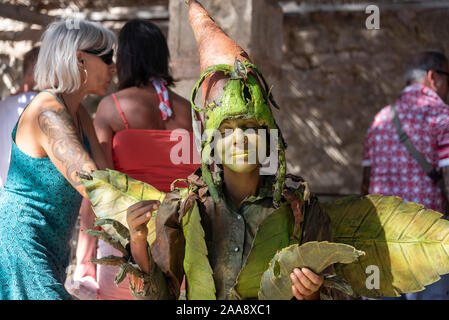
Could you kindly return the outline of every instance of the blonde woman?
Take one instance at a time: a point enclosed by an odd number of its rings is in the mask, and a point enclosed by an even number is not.
[[[104,168],[106,164],[89,115],[81,102],[87,94],[105,95],[116,67],[112,60],[115,37],[111,31],[96,23],[80,20],[76,27],[63,21],[51,23],[43,35],[42,42],[35,70],[36,88],[40,91],[23,112],[12,133],[11,161],[7,182],[0,195],[0,299],[71,299],[64,287],[65,271],[69,261],[69,241],[85,191],[76,173]]]

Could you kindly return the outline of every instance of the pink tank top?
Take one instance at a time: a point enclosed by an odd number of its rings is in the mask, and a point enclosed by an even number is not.
[[[170,185],[175,179],[186,178],[198,168],[200,164],[194,164],[194,160],[199,158],[194,141],[194,137],[193,133],[183,129],[170,130],[131,129],[117,99],[116,95],[112,94],[121,117],[127,129],[116,132],[113,138],[112,146],[114,169],[127,174],[133,178],[150,184],[159,190],[165,192],[170,192]],[[172,115],[172,111],[169,104],[168,93],[163,81],[152,79],[152,83],[157,91],[159,99],[159,107],[161,115],[164,120]],[[181,148],[184,163],[179,163]]]

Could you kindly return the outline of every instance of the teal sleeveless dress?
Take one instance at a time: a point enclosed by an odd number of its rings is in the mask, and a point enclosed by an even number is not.
[[[69,183],[57,169],[48,157],[40,158],[31,157],[22,152],[15,143],[15,137],[18,121],[12,133],[11,161],[6,184],[0,193],[0,300],[17,300],[21,299],[46,300],[73,299],[64,288],[67,267],[69,263],[70,249],[69,243],[78,215],[82,197]],[[90,152],[90,146],[83,132],[86,149]]]

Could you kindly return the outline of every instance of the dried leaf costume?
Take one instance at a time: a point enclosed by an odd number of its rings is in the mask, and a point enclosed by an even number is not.
[[[128,272],[131,276],[130,287],[135,297],[143,299],[179,299],[181,279],[186,275],[186,299],[292,299],[290,275],[294,267],[307,267],[316,273],[325,273],[325,280],[320,292],[322,299],[343,298],[362,295],[370,297],[397,296],[403,293],[420,291],[449,271],[449,222],[442,219],[440,214],[415,203],[407,203],[396,197],[369,196],[344,198],[331,204],[320,204],[302,178],[286,174],[285,157],[285,144],[280,133],[277,144],[279,158],[276,176],[264,176],[258,195],[246,198],[239,209],[223,194],[223,180],[220,172],[210,172],[212,136],[207,136],[201,145],[202,167],[187,178],[187,188],[175,188],[175,181],[169,194],[163,194],[152,187],[113,170],[99,171],[81,176],[98,218],[97,225],[102,225],[106,232],[89,231],[94,235],[110,243],[123,253],[123,257],[107,257],[94,262],[122,266],[115,282],[123,280]],[[217,129],[224,120],[237,118],[256,119],[263,128],[278,129],[269,105],[276,105],[261,72],[250,60],[245,51],[221,30],[197,1],[189,1],[189,15],[199,50],[202,75],[193,90],[191,99],[192,109],[204,113],[206,129]],[[163,203],[148,224],[148,250],[150,258],[150,274],[145,274],[132,261],[129,248],[129,234],[126,224],[126,208],[140,200],[159,200]],[[375,266],[379,272],[379,285],[369,286],[367,268]],[[203,107],[195,106],[195,96],[202,85]],[[286,187],[286,178],[296,183],[296,187]]]

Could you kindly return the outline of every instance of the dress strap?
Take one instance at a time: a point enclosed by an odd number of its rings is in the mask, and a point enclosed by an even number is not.
[[[170,107],[168,91],[166,87],[165,86],[165,81],[161,79],[155,78],[151,78],[150,80],[155,88],[158,95],[159,101],[159,108],[161,112],[162,118],[164,120],[165,120],[172,115],[172,111]]]
[[[113,92],[112,96],[115,101],[117,108],[122,119],[125,125],[126,129],[129,129],[129,125],[127,121],[121,108],[117,98],[115,94]]]
[[[49,90],[43,90],[39,92],[47,92],[53,95],[58,101],[58,102],[64,106],[66,105],[59,99],[59,98],[56,94]]]

